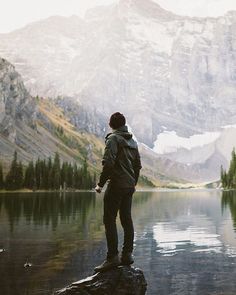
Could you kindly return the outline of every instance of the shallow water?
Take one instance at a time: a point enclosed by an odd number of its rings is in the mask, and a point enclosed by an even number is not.
[[[142,268],[148,283],[148,295],[160,294],[199,294],[203,295],[212,294],[236,295],[236,193],[211,190],[198,191],[194,190],[182,190],[184,191],[136,192],[134,196],[133,209],[133,216],[135,228],[135,266]],[[0,294],[8,295],[27,294],[50,294],[55,290],[92,274],[93,267],[102,261],[106,253],[106,248],[102,218],[102,196],[97,196],[93,193],[42,194],[0,194]],[[120,238],[122,238],[122,232],[119,224]]]

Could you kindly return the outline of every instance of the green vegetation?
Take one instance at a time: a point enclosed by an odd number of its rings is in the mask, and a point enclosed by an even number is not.
[[[13,161],[12,161],[10,169],[7,175],[4,183],[7,190],[17,190],[22,188],[23,182],[23,168],[22,163],[17,161],[17,152],[15,152],[14,155]]]
[[[222,208],[223,210],[229,208],[231,213],[232,218],[235,232],[236,230],[236,192],[231,190],[232,191],[223,191],[222,194],[222,198],[221,200],[222,204]]]
[[[4,183],[3,172],[3,168],[1,162],[0,164],[0,189],[3,189],[4,187]]]
[[[232,152],[232,154],[229,169],[227,173],[226,169],[225,171],[221,165],[221,179],[222,187],[226,189],[236,189],[236,158],[235,147]]]
[[[61,163],[60,157],[57,152],[52,160],[50,156],[47,160],[38,159],[35,164],[32,160],[24,170],[22,163],[17,159],[17,154],[15,151],[14,156],[12,161],[10,169],[6,176],[4,181],[2,165],[0,163],[0,189],[13,190],[17,190],[25,188],[32,190],[48,190],[71,189],[90,189],[95,186],[96,180],[96,176],[92,177],[88,169],[88,165],[86,159],[84,161],[82,167],[78,167],[76,163],[73,164],[66,162]]]

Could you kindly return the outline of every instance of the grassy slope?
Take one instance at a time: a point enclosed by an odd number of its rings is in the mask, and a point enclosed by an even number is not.
[[[104,140],[94,135],[83,131],[79,131],[69,122],[69,118],[65,116],[62,110],[51,101],[47,99],[37,99],[39,115],[37,121],[37,130],[34,130],[23,124],[16,127],[19,140],[17,140],[17,144],[12,143],[6,138],[0,135],[0,142],[1,148],[4,147],[4,151],[0,156],[0,160],[3,161],[5,174],[8,169],[15,149],[17,151],[20,159],[25,164],[32,160],[36,161],[38,157],[42,158],[53,157],[56,150],[60,155],[62,160],[71,162],[75,162],[82,165],[85,158],[88,158],[89,170],[94,172],[98,175],[101,170],[101,160],[104,148]],[[141,155],[143,168],[140,173],[148,178],[141,178],[139,184],[140,187],[149,187],[153,185],[150,182],[157,186],[167,186],[171,183],[178,183],[178,180],[171,177],[167,177],[162,171],[159,161],[155,159],[141,148]]]
[[[101,161],[104,145],[103,140],[98,138],[94,135],[83,132],[76,131],[74,127],[64,115],[62,111],[47,99],[39,99],[37,102],[39,115],[36,122],[37,127],[35,130],[29,127],[22,122],[21,121],[17,122],[16,131],[16,141],[12,142],[6,137],[0,133],[0,161],[2,162],[4,169],[4,175],[8,171],[15,150],[17,151],[19,160],[25,165],[31,160],[35,161],[39,158],[48,158],[49,156],[53,157],[56,151],[60,154],[61,159],[72,163],[75,162],[82,165],[85,158],[87,158],[90,171],[98,173],[101,168]],[[63,128],[63,134],[58,132],[59,128]]]
[[[39,99],[39,111],[49,120],[50,124],[54,127],[51,133],[62,143],[61,149],[64,149],[67,154],[76,161],[82,163],[86,156],[91,169],[96,171],[100,170],[101,166],[101,159],[103,151],[104,145],[103,140],[95,136],[95,135],[84,132],[80,132],[70,123],[68,118],[66,118],[61,109],[54,105],[53,103],[46,99]],[[45,128],[45,124],[41,121],[39,121],[38,124]],[[63,132],[58,131],[61,129]]]

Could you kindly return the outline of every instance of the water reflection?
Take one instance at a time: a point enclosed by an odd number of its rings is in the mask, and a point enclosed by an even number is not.
[[[95,193],[87,193],[75,194],[71,193],[66,195],[54,194],[8,194],[0,196],[0,202],[1,206],[0,215],[0,249],[6,249],[5,253],[0,253],[0,293],[5,295],[9,294],[50,294],[55,285],[53,283],[55,274],[59,275],[67,266],[71,262],[71,258],[78,250],[82,252],[103,239],[103,234],[101,210],[102,206],[102,202],[96,202]],[[58,282],[59,287],[62,283],[67,284],[70,279],[67,275]],[[32,267],[28,268],[23,268],[27,262],[32,263]],[[85,269],[87,263],[83,263]],[[75,275],[77,269],[73,269]],[[77,279],[75,276],[71,275],[72,278]],[[82,272],[84,267],[80,267]]]
[[[162,192],[137,192],[134,197],[133,204],[133,216],[135,228],[135,264],[144,270],[148,285],[148,295],[168,295],[222,294],[227,295],[236,294],[235,269],[236,261],[236,209],[236,200],[235,193],[223,193],[215,191],[182,191]],[[37,294],[48,295],[54,290],[91,274],[91,270],[104,258],[106,247],[102,215],[103,198],[92,193],[70,193],[65,195],[55,194],[9,194],[0,196],[0,293],[6,295],[28,294],[32,295]],[[33,263],[31,268],[23,268],[26,262]]]
[[[38,193],[33,196],[32,195],[12,194],[14,195],[9,194],[2,197],[0,197],[0,204],[3,205],[9,220],[11,231],[13,231],[15,225],[19,224],[20,220],[23,217],[28,224],[31,224],[45,226],[49,226],[55,231],[59,223],[71,223],[80,212],[81,222],[78,223],[83,227],[86,222],[87,216],[91,208],[95,208],[95,195],[92,193],[86,193],[84,196],[83,194],[79,196],[75,194],[63,194],[51,193],[49,198],[47,195]]]
[[[154,234],[154,238],[158,244],[157,252],[167,256],[175,255],[177,252],[184,251],[188,248],[193,247],[193,251],[196,252],[209,251],[220,252],[222,244],[220,240],[218,239],[220,235],[211,233],[210,234],[209,229],[202,227],[203,228],[190,225],[184,230],[180,230],[176,224],[160,223],[153,227]]]
[[[162,294],[164,295],[175,294],[187,295],[192,294],[236,294],[235,270],[236,258],[236,237],[233,231],[232,222],[229,211],[226,207],[222,214],[221,201],[221,192],[217,191],[181,191],[170,193],[156,193],[152,197],[145,205],[145,210],[150,218],[140,216],[136,224],[140,225],[137,236],[136,243],[136,263],[146,270],[145,274],[148,281],[148,294]],[[143,233],[141,230],[141,225],[143,225]]]
[[[229,207],[231,214],[233,222],[235,232],[236,230],[236,191],[223,191],[222,194],[222,209],[224,210],[228,207]]]

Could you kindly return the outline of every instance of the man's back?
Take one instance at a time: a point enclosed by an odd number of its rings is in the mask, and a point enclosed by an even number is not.
[[[110,179],[111,184],[117,187],[123,188],[134,187],[138,181],[139,173],[141,166],[140,156],[138,151],[138,147],[137,143],[133,138],[132,134],[128,132],[127,126],[122,126],[106,136],[106,146],[102,162],[103,166],[103,171],[100,178],[99,185],[103,186],[106,180]]]

